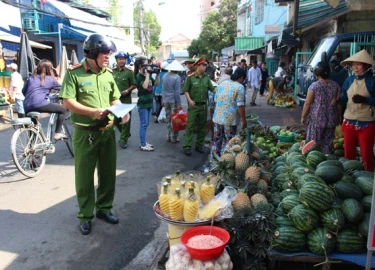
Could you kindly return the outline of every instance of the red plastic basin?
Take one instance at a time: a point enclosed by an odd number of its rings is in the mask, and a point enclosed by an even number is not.
[[[211,226],[197,226],[199,227],[194,227],[186,231],[182,234],[180,239],[182,244],[185,245],[191,257],[198,260],[205,261],[214,260],[220,257],[230,239],[230,234],[226,230],[219,227],[213,226],[211,235],[216,236],[224,242],[222,245],[215,248],[209,249],[202,249],[189,247],[187,244],[188,240],[193,237],[199,235],[209,235]]]

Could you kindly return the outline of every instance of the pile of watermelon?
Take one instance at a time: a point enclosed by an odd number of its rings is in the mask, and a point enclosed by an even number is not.
[[[5,98],[0,95],[0,106],[3,105],[7,105],[8,103]]]
[[[277,227],[273,244],[273,249],[284,252],[298,252],[308,249],[313,253],[326,255],[335,250],[345,253],[352,253],[366,251],[374,178],[374,172],[365,172],[360,161],[347,159],[321,153],[313,140],[309,142],[295,143],[286,154],[276,158],[272,165],[273,178],[271,183],[272,203],[275,207]]]

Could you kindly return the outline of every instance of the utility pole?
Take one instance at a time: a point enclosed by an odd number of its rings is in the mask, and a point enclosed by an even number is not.
[[[143,25],[143,12],[144,10],[142,0],[139,0],[138,3],[138,7],[139,25],[139,35],[141,50],[143,55],[145,54],[144,41],[144,35],[143,30],[144,32]]]

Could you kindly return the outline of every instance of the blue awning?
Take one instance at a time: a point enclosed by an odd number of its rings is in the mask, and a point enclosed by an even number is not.
[[[301,0],[299,8],[297,28],[299,32],[303,32],[315,27],[320,24],[350,12],[344,0],[340,0],[339,5],[335,8],[333,8],[323,1],[319,0]]]
[[[234,46],[230,46],[222,49],[221,52],[222,55],[228,55],[235,50],[235,46],[233,45]]]

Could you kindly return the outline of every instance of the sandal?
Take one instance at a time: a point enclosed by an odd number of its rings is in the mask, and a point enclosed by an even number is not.
[[[68,139],[68,138],[65,134],[61,133],[55,133],[54,138],[54,140],[59,141],[57,140],[61,140]]]

